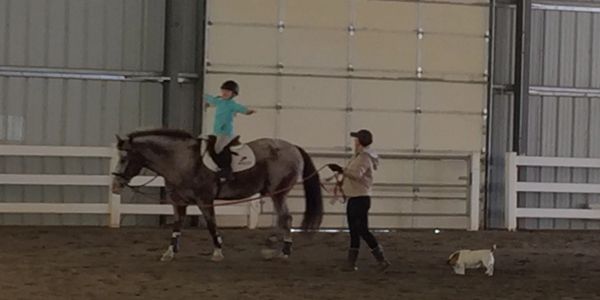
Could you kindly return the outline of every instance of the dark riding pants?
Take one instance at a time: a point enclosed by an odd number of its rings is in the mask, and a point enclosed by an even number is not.
[[[220,152],[222,153],[217,154],[215,158],[216,158],[215,161],[221,170],[220,175],[220,176],[227,177],[231,176],[233,172],[231,164],[232,164],[232,153],[230,148],[226,147]]]
[[[347,219],[349,227],[351,240],[350,247],[356,249],[360,248],[360,239],[363,238],[370,248],[373,249],[377,247],[378,243],[375,237],[370,232],[368,224],[368,213],[370,206],[371,198],[367,195],[362,197],[354,197],[349,199],[347,205]]]

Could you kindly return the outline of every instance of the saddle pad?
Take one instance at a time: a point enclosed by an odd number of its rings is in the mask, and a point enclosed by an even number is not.
[[[233,146],[230,148],[233,154],[232,159],[232,169],[234,173],[241,172],[253,168],[256,164],[256,158],[254,152],[248,145],[244,144],[237,146]],[[214,172],[218,172],[220,169],[209,154],[205,154],[203,158],[203,164],[209,169]]]

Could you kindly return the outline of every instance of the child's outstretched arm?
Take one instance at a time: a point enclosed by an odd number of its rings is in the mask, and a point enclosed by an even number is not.
[[[218,97],[213,96],[206,94],[203,95],[204,102],[210,105],[216,106],[217,105]]]
[[[251,115],[255,113],[256,113],[256,111],[252,109],[250,109],[243,105],[236,102],[234,108],[235,112],[240,113],[247,115]]]

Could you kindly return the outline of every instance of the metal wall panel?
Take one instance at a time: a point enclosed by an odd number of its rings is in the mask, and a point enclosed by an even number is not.
[[[87,69],[107,69],[145,71],[162,71],[164,30],[165,1],[135,0],[128,1],[112,0],[88,0],[84,1],[52,0],[0,0],[0,6],[4,19],[9,21],[0,26],[0,37],[3,42],[0,58],[0,66],[26,66]]]
[[[532,16],[531,65],[530,80],[532,86],[547,88],[545,92],[532,94],[526,108],[528,112],[526,134],[527,138],[526,155],[535,155],[569,157],[600,157],[595,140],[598,122],[595,118],[599,113],[598,98],[556,93],[566,88],[574,88],[597,89],[600,70],[595,67],[600,59],[595,49],[600,46],[596,37],[600,34],[600,10],[588,11],[588,5],[577,6],[578,2],[556,2],[559,6],[545,5],[535,6]],[[597,195],[528,193],[521,196],[519,202],[524,207],[575,208],[582,208],[591,203],[597,203],[599,199]],[[521,175],[532,181],[586,183],[598,182],[599,170],[587,170],[572,168],[527,168]],[[520,220],[519,227],[527,229],[600,229],[600,222],[595,221],[538,219]]]
[[[4,21],[0,23],[0,67],[54,68],[62,72],[75,69],[84,69],[94,72],[103,70],[162,71],[164,44],[164,1],[135,0],[131,1],[110,0],[106,1],[30,0],[26,1],[0,0],[0,13]],[[114,133],[124,134],[139,128],[162,126],[162,86],[157,83],[65,79],[0,77],[0,143],[40,145],[107,146],[114,142]],[[7,173],[84,174],[107,174],[107,161],[98,159],[24,158],[0,158],[0,168]],[[15,202],[106,202],[107,192],[105,188],[2,186],[0,190],[0,201]],[[0,224],[79,225],[104,225],[107,219],[103,216],[14,214],[0,216]],[[137,217],[129,220],[129,224],[155,224],[155,218]]]

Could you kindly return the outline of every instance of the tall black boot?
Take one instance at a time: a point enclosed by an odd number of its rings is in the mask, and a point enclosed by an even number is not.
[[[348,255],[347,264],[344,268],[344,271],[349,272],[357,271],[358,269],[357,265],[357,261],[359,253],[359,249],[357,248],[350,248],[348,252]]]
[[[372,253],[376,260],[377,260],[380,270],[385,270],[392,264],[385,258],[382,247],[379,244],[378,246],[372,249]]]
[[[231,164],[232,164],[232,155],[231,151],[228,146],[227,148],[223,149],[222,152],[217,155],[217,165],[219,166],[220,170],[218,173],[219,178],[223,181],[232,181],[236,178],[234,178]]]

